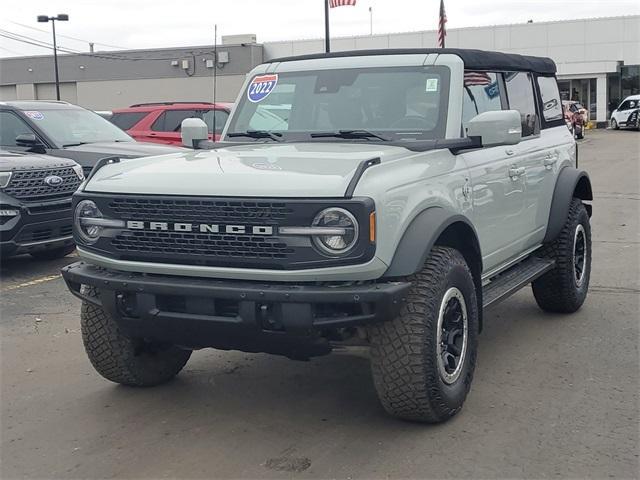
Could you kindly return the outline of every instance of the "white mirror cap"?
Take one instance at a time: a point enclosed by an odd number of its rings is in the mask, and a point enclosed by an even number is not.
[[[483,146],[512,145],[519,143],[521,140],[522,133],[521,116],[518,110],[503,110],[499,111],[494,111],[484,112],[476,116],[469,121],[467,132],[468,137],[476,136],[481,137]]]
[[[206,123],[201,118],[187,118],[181,122],[181,136],[183,145],[189,148],[195,148],[195,142],[208,139],[208,128]]]

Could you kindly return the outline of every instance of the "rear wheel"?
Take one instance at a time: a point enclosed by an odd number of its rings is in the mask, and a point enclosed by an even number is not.
[[[35,258],[39,260],[50,260],[64,257],[71,253],[76,249],[75,245],[71,245],[69,246],[61,247],[53,249],[31,252],[30,255]]]
[[[580,125],[577,125],[575,129],[575,137],[578,139],[583,139],[584,137],[584,127]]]
[[[555,240],[545,246],[540,254],[547,258],[554,259],[556,263],[553,269],[532,283],[533,294],[539,307],[546,311],[564,313],[572,313],[578,310],[584,302],[587,295],[590,277],[591,263],[591,234],[589,218],[586,208],[580,199],[574,198],[571,204],[566,222],[561,232]]]
[[[476,360],[479,316],[475,286],[471,273],[462,255],[454,249],[445,247],[434,247],[422,271],[409,278],[413,282],[407,301],[398,317],[370,328],[371,360],[374,383],[380,400],[387,413],[402,419],[434,423],[445,421],[460,411],[471,386]]]
[[[143,339],[132,338],[124,333],[112,317],[102,308],[92,303],[84,301],[81,307],[81,331],[86,353],[97,372],[110,381],[126,385],[143,387],[157,385],[167,382],[180,372],[191,356],[191,351],[182,349],[170,344],[147,341]],[[96,298],[97,294],[95,288],[83,286],[84,293]]]

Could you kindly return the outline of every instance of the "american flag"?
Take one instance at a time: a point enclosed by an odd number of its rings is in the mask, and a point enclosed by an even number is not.
[[[475,85],[483,86],[490,85],[492,82],[491,77],[487,73],[483,72],[466,71],[464,74],[464,86],[477,86]]]
[[[330,8],[333,8],[341,6],[355,6],[356,2],[356,0],[329,0],[329,4]]]
[[[441,0],[440,5],[439,19],[438,32],[438,48],[445,48],[446,27],[447,19],[444,4],[444,0]]]

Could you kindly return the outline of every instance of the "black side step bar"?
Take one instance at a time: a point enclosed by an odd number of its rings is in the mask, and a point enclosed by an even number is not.
[[[530,257],[511,267],[490,280],[490,282],[483,287],[483,308],[485,309],[505,299],[553,268],[555,264],[554,260],[532,257]]]

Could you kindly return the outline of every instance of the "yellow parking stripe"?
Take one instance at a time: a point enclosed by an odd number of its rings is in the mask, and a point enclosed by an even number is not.
[[[36,285],[61,278],[61,274],[52,275],[43,277],[26,282],[7,286],[3,286],[0,288],[0,292],[5,292],[15,290],[22,288]]]

